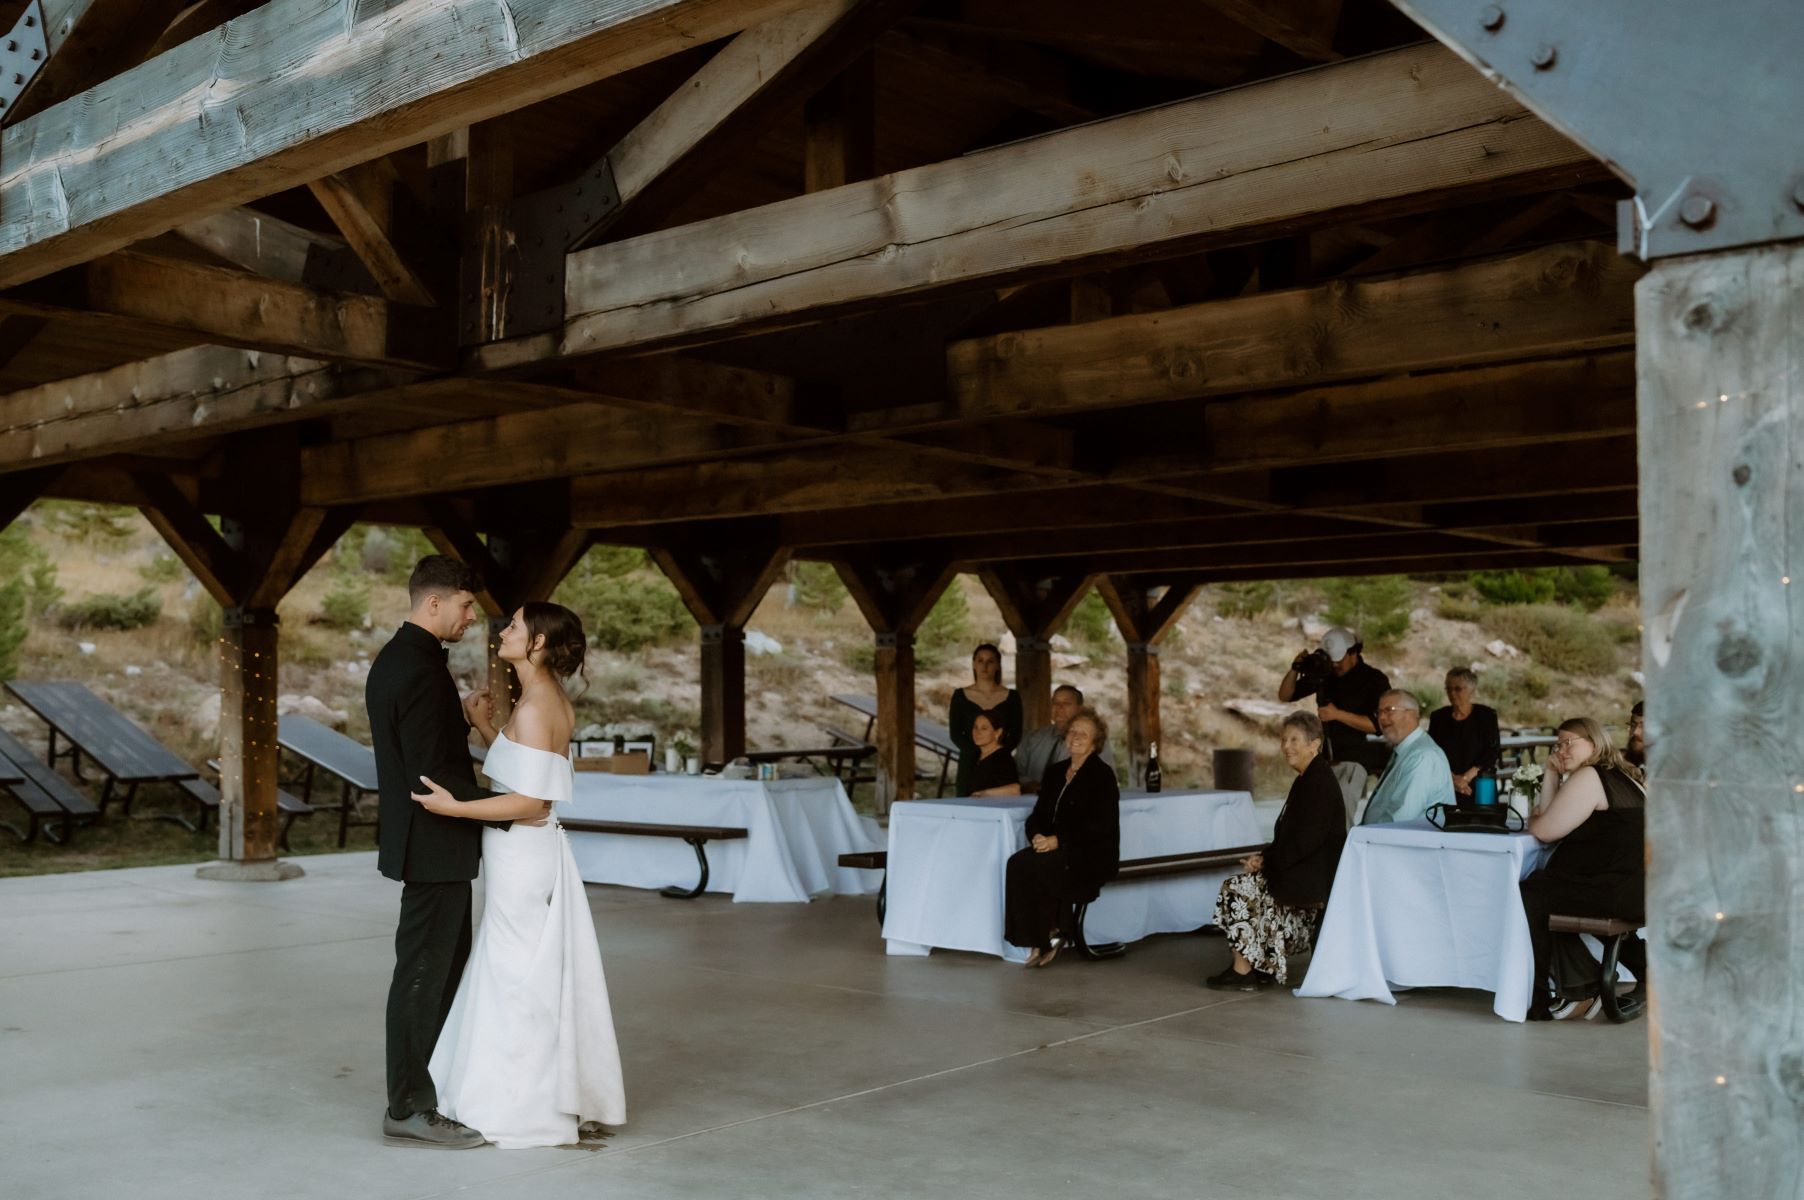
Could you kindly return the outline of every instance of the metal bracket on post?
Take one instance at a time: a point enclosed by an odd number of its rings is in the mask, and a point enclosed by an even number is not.
[[[1732,5],[1705,6],[1686,0],[1397,0],[1397,7],[1632,184],[1638,194],[1621,208],[1619,245],[1624,252],[1647,260],[1804,238],[1804,153],[1792,124],[1804,102],[1804,28],[1794,0],[1744,0]]]
[[[39,0],[30,0],[23,12],[0,45],[0,114],[7,114],[49,59],[42,12]]]
[[[464,276],[460,289],[460,332],[466,344],[555,330],[563,323],[567,256],[607,226],[621,211],[622,203],[609,158],[604,157],[575,180],[516,199],[504,208],[468,215],[463,243]]]

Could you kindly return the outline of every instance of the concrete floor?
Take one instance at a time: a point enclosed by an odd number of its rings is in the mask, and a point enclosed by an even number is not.
[[[831,899],[808,905],[735,905],[721,896],[685,903],[627,889],[590,888],[626,1065],[630,1123],[600,1149],[434,1153],[384,1148],[377,1133],[383,1098],[382,1016],[398,887],[377,877],[372,853],[302,859],[307,877],[282,884],[208,884],[183,866],[0,880],[0,1195],[12,1200],[128,1194],[139,1200],[206,1197],[422,1198],[455,1195],[495,1200],[613,1197],[1112,1197],[1630,1197],[1647,1195],[1646,1023],[1513,1026],[1494,1017],[1483,993],[1423,990],[1398,1005],[1215,994],[1199,983],[1226,960],[1222,941],[1200,936],[1152,938],[1112,963],[1061,961],[1042,973],[967,954],[885,958],[869,900]]]

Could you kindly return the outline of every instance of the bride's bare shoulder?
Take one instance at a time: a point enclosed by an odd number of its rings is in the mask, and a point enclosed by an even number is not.
[[[560,707],[541,699],[526,697],[518,704],[511,715],[507,729],[507,738],[519,745],[560,754],[567,753],[569,738],[568,720]]]

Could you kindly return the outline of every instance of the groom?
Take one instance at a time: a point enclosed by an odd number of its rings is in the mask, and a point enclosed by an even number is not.
[[[458,1149],[483,1145],[482,1134],[440,1114],[428,1063],[471,950],[472,881],[478,873],[483,823],[433,815],[410,798],[427,775],[462,802],[482,797],[468,750],[468,726],[442,643],[458,641],[477,619],[474,594],[478,584],[470,569],[454,558],[435,554],[419,561],[409,581],[410,616],[374,660],[367,679],[366,698],[379,782],[379,871],[404,884],[396,942],[396,966],[387,1005],[387,1109],[382,1129],[389,1144]]]

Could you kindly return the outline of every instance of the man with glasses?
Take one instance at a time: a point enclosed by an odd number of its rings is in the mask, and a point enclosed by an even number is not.
[[[1631,711],[1627,741],[1623,754],[1624,759],[1639,770],[1645,771],[1646,763],[1646,742],[1645,733],[1644,702],[1637,701]]]
[[[1442,749],[1430,738],[1422,725],[1419,701],[1409,692],[1391,689],[1379,698],[1378,723],[1382,736],[1393,749],[1392,759],[1365,810],[1361,825],[1422,820],[1432,805],[1455,803],[1449,763]]]

